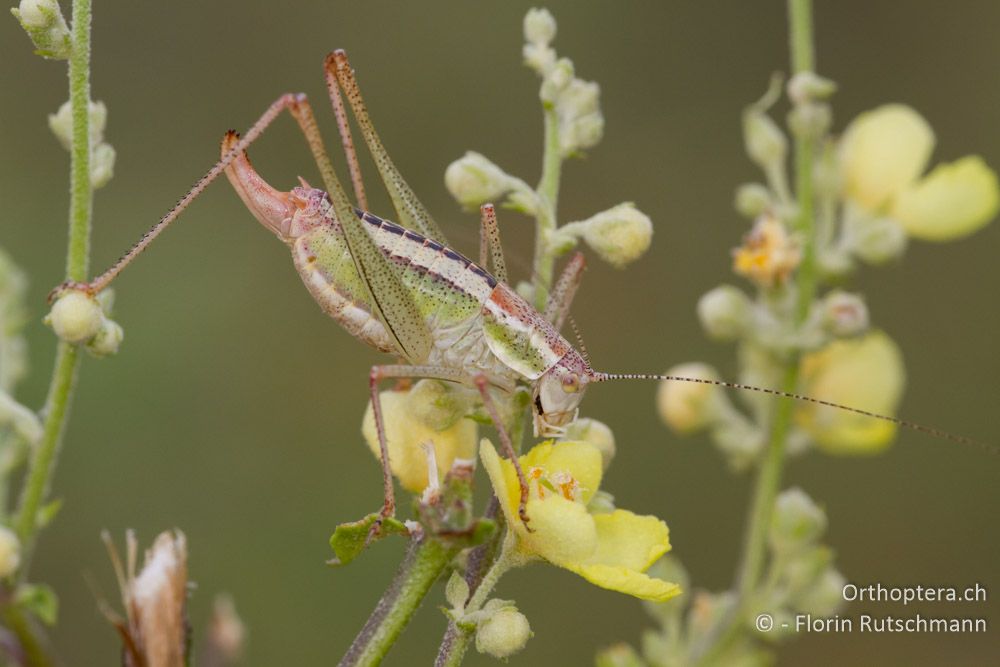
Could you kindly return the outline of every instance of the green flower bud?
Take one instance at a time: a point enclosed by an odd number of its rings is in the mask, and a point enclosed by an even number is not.
[[[522,54],[525,65],[536,71],[539,75],[544,76],[554,65],[556,61],[556,51],[549,46],[538,44],[527,43],[523,47]]]
[[[16,17],[31,39],[37,49],[36,53],[46,58],[67,59],[72,51],[72,42],[68,26],[62,14],[57,0],[21,0],[18,8],[12,8],[11,13]]]
[[[796,137],[815,138],[823,136],[829,129],[832,122],[832,111],[829,105],[818,103],[807,103],[793,107],[788,116],[788,126]]]
[[[564,225],[559,231],[582,237],[586,243],[606,261],[617,268],[622,268],[642,255],[650,246],[653,229],[651,220],[631,203],[625,203],[599,213],[584,221]]]
[[[567,89],[574,79],[574,67],[572,62],[567,58],[560,58],[552,67],[547,70],[541,86],[539,95],[543,102],[553,103],[556,102],[560,94]]]
[[[549,10],[544,8],[533,8],[528,10],[523,21],[523,27],[524,37],[527,42],[534,44],[546,45],[552,42],[555,37],[557,30],[557,25],[553,16]]]
[[[646,667],[646,663],[642,660],[632,647],[624,643],[618,643],[603,650],[597,655],[595,663],[596,667]]]
[[[514,608],[505,608],[498,611],[478,625],[476,631],[476,647],[478,651],[496,658],[503,659],[515,654],[523,649],[532,634],[527,618]]]
[[[87,342],[86,346],[88,351],[95,357],[100,358],[113,355],[117,353],[124,336],[122,327],[117,323],[109,319],[103,318],[101,326],[95,336]]]
[[[770,540],[772,548],[778,553],[793,553],[813,544],[825,531],[827,523],[825,512],[813,502],[807,494],[796,486],[781,493],[776,500],[770,528]]]
[[[736,191],[734,207],[741,215],[753,219],[772,209],[774,204],[770,190],[765,186],[759,183],[747,183],[739,186]]]
[[[668,426],[678,433],[687,434],[703,429],[712,423],[719,414],[721,388],[717,385],[682,381],[662,380],[659,385],[657,393],[657,406],[660,417]],[[715,369],[709,365],[695,362],[678,365],[668,370],[667,375],[679,377],[706,379],[718,379]]]
[[[4,526],[0,526],[0,578],[5,578],[16,572],[21,560],[21,547],[20,542],[16,534],[10,529]]]
[[[819,76],[810,70],[794,75],[787,84],[788,97],[796,104],[804,104],[819,100],[826,100],[836,92],[838,86],[833,81]]]
[[[601,452],[603,469],[607,470],[616,452],[616,448],[614,434],[607,425],[597,420],[589,418],[579,418],[570,424],[566,429],[566,434],[559,440],[574,441],[583,441],[592,444]]]
[[[113,176],[113,169],[116,156],[116,152],[112,146],[106,143],[99,143],[94,149],[91,158],[91,183],[94,189],[100,188],[107,184]]]
[[[70,101],[66,101],[62,104],[57,112],[48,116],[49,128],[66,150],[71,150],[72,144],[72,109]],[[103,142],[107,119],[107,109],[105,103],[98,101],[91,101],[88,108],[89,120],[89,131],[91,146],[95,146]]]
[[[864,300],[858,295],[849,293],[839,290],[832,290],[822,301],[822,321],[824,329],[832,335],[839,338],[856,336],[867,330],[869,325],[868,311]]]
[[[878,218],[861,222],[852,231],[849,241],[855,255],[871,265],[880,265],[901,257],[907,246],[907,235],[905,230],[899,223],[889,218]]]
[[[796,602],[796,607],[800,612],[814,615],[820,617],[827,617],[837,612],[844,604],[843,589],[847,582],[845,577],[836,569],[828,568],[820,576],[813,586],[799,596]]]
[[[0,426],[10,426],[15,433],[29,443],[34,443],[40,441],[43,434],[43,427],[36,413],[18,402],[5,391],[0,390]]]
[[[745,111],[743,117],[743,129],[745,148],[750,159],[765,170],[771,168],[785,160],[788,148],[788,141],[784,134],[771,118],[762,110],[754,106]]]
[[[68,343],[81,343],[90,340],[100,331],[104,318],[100,305],[95,299],[79,291],[69,291],[58,297],[45,321],[51,326],[58,337]]]
[[[713,289],[702,296],[699,300],[697,307],[697,312],[702,325],[706,332],[711,338],[722,341],[728,341],[735,340],[745,333],[752,320],[752,306],[749,300],[742,290],[730,285],[723,285]]]
[[[516,181],[496,165],[479,153],[469,151],[461,158],[451,163],[445,171],[445,183],[448,190],[457,201],[467,208],[475,208],[486,202],[497,200],[516,186]]]

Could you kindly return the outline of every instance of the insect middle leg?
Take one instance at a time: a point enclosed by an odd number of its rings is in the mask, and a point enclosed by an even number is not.
[[[374,366],[371,370],[369,384],[373,413],[379,445],[383,476],[384,502],[379,521],[372,529],[376,532],[383,519],[393,516],[395,508],[395,496],[387,443],[378,385],[382,379],[418,378],[443,380],[467,385],[469,378],[458,371],[442,367],[394,364]],[[484,405],[498,433],[502,448],[514,467],[517,475],[520,489],[519,515],[526,526],[529,520],[526,510],[528,494],[528,485],[509,434],[505,427],[489,391],[489,386],[494,383],[484,373],[473,378],[473,382],[480,392]]]
[[[492,203],[482,204],[480,209],[481,219],[480,253],[479,252],[480,266],[487,269],[487,261],[491,256],[493,275],[498,281],[506,284],[508,280],[506,267],[501,244],[495,208]]]

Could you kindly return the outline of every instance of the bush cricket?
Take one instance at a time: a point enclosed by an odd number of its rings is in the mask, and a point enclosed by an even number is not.
[[[503,448],[517,470],[521,488],[520,516],[526,523],[527,482],[490,390],[510,392],[520,383],[530,386],[535,436],[558,437],[575,418],[582,398],[590,383],[622,379],[649,379],[694,382],[750,391],[827,406],[886,421],[954,441],[979,445],[976,441],[903,420],[802,395],[725,381],[651,374],[616,374],[594,371],[586,357],[559,334],[584,270],[583,255],[577,254],[569,262],[554,287],[545,311],[541,314],[509,286],[494,207],[488,203],[481,208],[481,235],[478,264],[451,249],[434,221],[389,157],[370,119],[345,51],[331,52],[324,62],[325,77],[358,206],[354,208],[333,170],[307,97],[303,93],[279,96],[242,137],[231,130],[223,137],[220,159],[193,188],[112,267],[88,283],[67,283],[54,290],[52,297],[72,288],[96,296],[210,184],[223,172],[256,219],[290,247],[295,268],[318,305],[352,335],[379,351],[396,356],[401,363],[374,365],[369,376],[369,387],[381,455],[384,496],[379,522],[395,514],[394,490],[378,387],[383,379],[431,378],[475,387],[497,430]],[[285,193],[272,187],[252,168],[245,151],[284,110],[298,122],[320,171],[325,191],[302,184]],[[368,213],[367,200],[342,94],[346,99],[391,198],[400,225]]]

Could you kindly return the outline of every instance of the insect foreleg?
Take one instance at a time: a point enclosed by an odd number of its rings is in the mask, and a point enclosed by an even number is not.
[[[585,268],[585,257],[581,252],[576,252],[564,269],[550,294],[543,317],[555,327],[556,331],[560,330],[569,312],[570,307],[576,292],[582,280],[583,272]]]
[[[481,217],[480,258],[480,266],[486,267],[488,257],[492,258],[493,275],[499,282],[507,284],[508,280],[505,262],[500,241],[499,229],[494,205],[488,203],[482,205],[480,209]]]

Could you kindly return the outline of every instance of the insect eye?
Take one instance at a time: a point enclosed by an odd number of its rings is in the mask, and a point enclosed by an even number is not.
[[[576,393],[579,389],[579,379],[576,375],[572,375],[567,377],[562,380],[562,387],[565,393]]]

